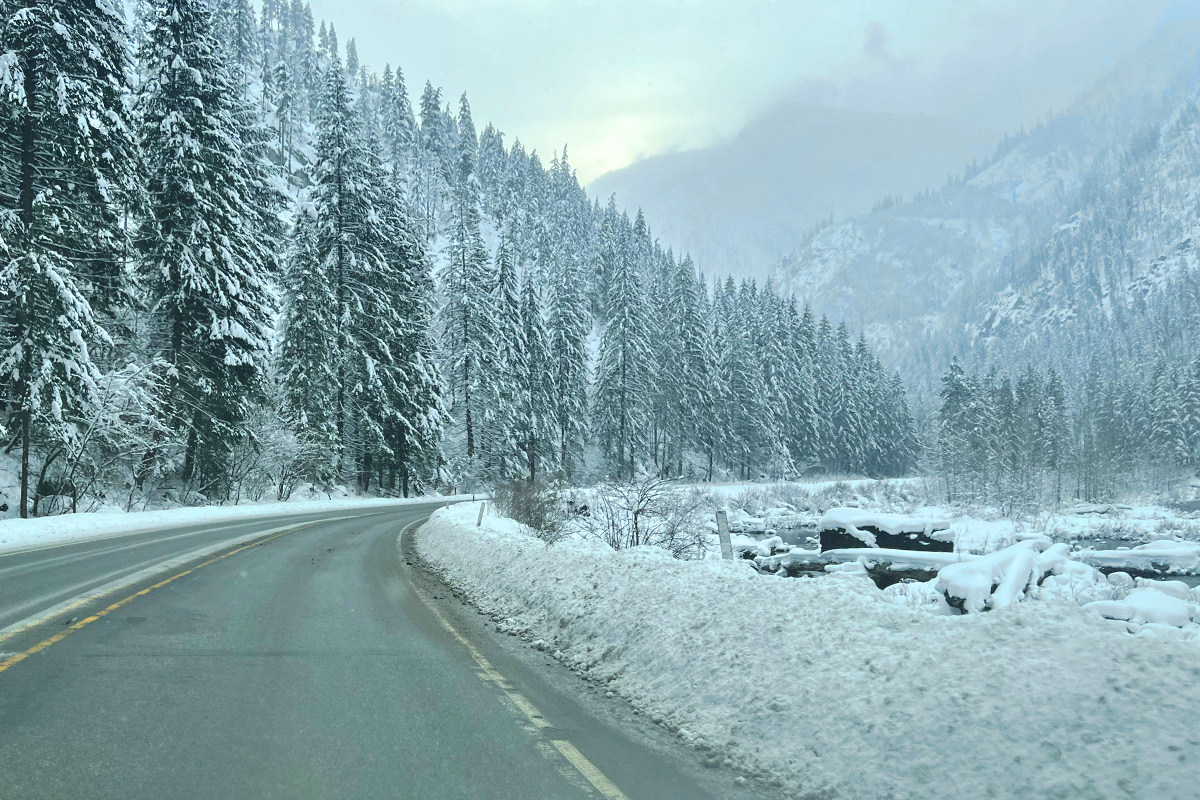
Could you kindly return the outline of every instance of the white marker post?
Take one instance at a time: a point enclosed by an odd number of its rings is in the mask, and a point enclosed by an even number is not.
[[[486,507],[488,501],[481,501],[480,504],[479,514],[477,520],[477,528],[481,526],[482,521]]]
[[[716,513],[716,519],[722,557],[723,559],[730,560],[734,558],[732,549],[727,514],[726,510],[718,510]]]

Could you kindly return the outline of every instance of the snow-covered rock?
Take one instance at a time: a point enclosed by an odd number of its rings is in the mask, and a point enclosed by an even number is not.
[[[1138,624],[1146,624],[1150,623],[1182,628],[1191,622],[1200,621],[1200,611],[1195,604],[1171,595],[1156,588],[1144,588],[1133,591],[1121,601],[1098,601],[1087,604],[1086,608],[1108,619],[1132,622]]]

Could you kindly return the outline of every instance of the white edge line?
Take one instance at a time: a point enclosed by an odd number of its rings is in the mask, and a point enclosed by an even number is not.
[[[471,658],[482,671],[477,674],[483,682],[490,683],[515,706],[518,711],[538,730],[553,726],[549,721],[523,694],[516,690],[479,650],[442,614],[425,591],[410,579],[410,585],[415,595],[446,631],[464,647]],[[629,800],[626,794],[567,739],[562,737],[552,737],[549,742],[565,761],[572,767],[606,800]],[[416,520],[403,528],[397,541],[402,540],[404,534],[415,526],[428,520]],[[414,548],[418,530],[413,530]]]

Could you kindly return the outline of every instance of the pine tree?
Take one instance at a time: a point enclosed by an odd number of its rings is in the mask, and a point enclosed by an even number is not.
[[[445,151],[456,149],[451,147],[440,108],[441,97],[440,90],[435,90],[431,83],[427,82],[422,93],[419,111],[420,127],[414,143],[415,150],[413,168],[413,202],[424,222],[423,226],[426,237],[432,239],[437,229],[437,213],[441,206],[444,188],[449,178],[442,168]],[[457,174],[457,169],[451,175]]]
[[[590,323],[584,304],[583,280],[571,255],[557,255],[558,250],[547,247],[539,253],[539,268],[550,275],[550,291],[548,328],[550,373],[553,377],[554,421],[557,445],[557,462],[564,476],[569,479],[581,457],[586,436],[588,368],[586,344]]]
[[[160,338],[157,347],[168,368],[169,410],[175,425],[186,433],[182,476],[185,481],[197,480],[202,491],[222,496],[228,491],[228,457],[254,402],[261,396],[274,312],[272,287],[278,238],[277,203],[248,125],[240,87],[230,74],[214,35],[212,12],[204,0],[164,0],[145,55],[150,72],[140,100],[143,125],[142,145],[149,173],[149,212],[140,232],[142,266]]]
[[[113,2],[0,4],[0,235],[0,307],[4,312],[0,358],[5,404],[4,426],[9,443],[20,442],[20,514],[27,517],[35,438],[53,448],[69,444],[77,435],[79,414],[95,393],[98,370],[92,358],[109,340],[96,317],[127,305],[128,289],[122,259],[126,244],[119,214],[136,196],[136,146],[123,100],[128,92],[125,29],[119,5]]]
[[[334,360],[338,373],[335,413],[337,422],[338,468],[343,479],[356,481],[361,487],[368,486],[376,452],[383,446],[389,375],[379,366],[388,362],[387,349],[399,323],[386,296],[397,286],[396,268],[387,255],[390,243],[380,222],[389,214],[388,181],[376,152],[376,144],[363,139],[359,120],[351,105],[346,76],[336,58],[329,67],[325,96],[317,127],[317,157],[314,166],[313,203],[317,219],[318,253],[336,303]]]
[[[524,468],[520,452],[525,441],[519,425],[514,424],[514,414],[521,394],[520,381],[528,368],[524,337],[524,320],[522,314],[514,227],[510,221],[501,236],[495,258],[495,285],[492,289],[490,307],[494,315],[493,332],[496,361],[492,395],[486,399],[482,417],[483,427],[487,432],[485,450],[496,466],[496,474],[500,477],[512,477]]]
[[[250,0],[218,0],[214,5],[215,9],[214,19],[219,23],[216,33],[219,39],[236,62],[232,66],[237,80],[244,80],[244,76],[249,76],[254,70],[259,49],[257,45],[258,27]]]
[[[526,269],[522,277],[520,295],[521,346],[522,358],[514,366],[517,370],[517,395],[515,404],[516,434],[526,458],[526,477],[531,484],[537,481],[540,464],[552,463],[555,455],[555,389],[551,364],[551,356],[540,294],[532,270]]]
[[[638,451],[644,446],[649,415],[648,382],[650,378],[653,358],[645,326],[647,318],[642,287],[631,249],[629,228],[618,220],[606,231],[612,240],[606,243],[610,283],[605,305],[609,317],[602,331],[594,395],[594,429],[602,451],[609,460],[618,476],[634,476]]]
[[[947,486],[947,500],[952,503],[959,497],[963,487],[962,480],[967,471],[970,433],[973,426],[972,417],[976,402],[976,387],[974,382],[964,371],[956,357],[941,382],[938,445],[940,470]]]
[[[793,464],[803,471],[818,463],[820,449],[820,411],[817,407],[815,394],[816,368],[816,331],[811,309],[806,306],[800,313],[793,298],[788,304],[787,315],[780,336],[786,343],[786,389],[789,399],[788,416],[783,425],[784,436]]]
[[[1180,423],[1183,440],[1182,459],[1184,464],[1194,466],[1200,463],[1200,358],[1195,358],[1188,364],[1181,367],[1179,389],[1180,413]]]
[[[1056,371],[1051,369],[1047,376],[1046,385],[1038,411],[1040,438],[1038,448],[1044,467],[1053,473],[1055,484],[1054,502],[1056,506],[1062,502],[1062,481],[1070,446],[1070,439],[1065,392],[1061,379]]]
[[[477,460],[486,455],[485,444],[489,431],[481,429],[485,412],[496,392],[494,378],[497,362],[497,350],[492,292],[495,282],[480,229],[479,197],[476,173],[476,142],[469,106],[464,95],[460,103],[460,130],[459,155],[447,232],[447,261],[442,278],[443,305],[440,312],[443,348],[446,354],[445,373],[448,379],[449,407],[454,417],[456,442],[454,446],[460,467],[471,477],[481,477],[482,466]]]
[[[391,163],[393,174],[397,180],[406,180],[412,159],[416,133],[416,124],[404,80],[402,71],[398,68],[393,76],[390,66],[385,66],[381,87],[381,115],[383,143],[386,154]]]
[[[338,339],[330,334],[337,329],[337,302],[320,256],[316,222],[303,208],[298,214],[286,262],[283,283],[282,335],[278,356],[279,371],[283,394],[282,415],[298,434],[304,450],[304,465],[310,477],[325,483],[334,478],[338,441],[336,411],[338,371],[336,367],[335,348]]]
[[[1186,457],[1186,444],[1182,421],[1182,411],[1177,384],[1171,370],[1165,363],[1160,361],[1155,370],[1150,389],[1151,393],[1149,405],[1151,423],[1150,438],[1150,448],[1155,461],[1162,466],[1174,465],[1183,462]]]
[[[389,201],[383,220],[388,238],[385,255],[391,262],[395,282],[385,296],[393,305],[398,324],[387,344],[392,360],[390,381],[393,393],[384,427],[385,440],[389,453],[388,464],[399,474],[391,479],[389,488],[395,490],[398,476],[399,490],[407,498],[413,479],[434,474],[441,463],[441,437],[449,417],[443,404],[442,379],[438,369],[432,326],[434,289],[419,220],[405,197],[402,179],[394,174]]]

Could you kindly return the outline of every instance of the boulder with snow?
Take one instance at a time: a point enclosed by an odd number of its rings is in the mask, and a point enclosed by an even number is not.
[[[827,512],[818,523],[821,551],[851,548],[875,548],[943,552],[953,552],[954,541],[948,520],[871,512],[853,508],[836,508]]]
[[[1154,624],[1179,628],[1183,628],[1200,619],[1200,608],[1186,599],[1163,591],[1159,588],[1147,586],[1133,591],[1121,600],[1088,602],[1085,607],[1105,618],[1139,625]]]

